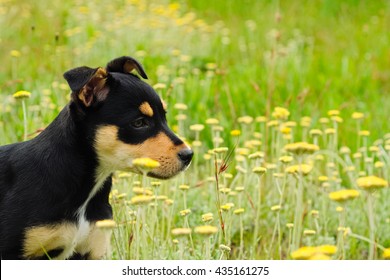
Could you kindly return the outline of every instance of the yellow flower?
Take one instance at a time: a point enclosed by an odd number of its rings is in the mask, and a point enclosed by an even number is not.
[[[267,169],[264,167],[255,167],[252,169],[252,173],[253,172],[257,174],[260,174],[261,175],[267,172]]]
[[[291,133],[292,129],[290,127],[284,126],[280,128],[280,132],[283,134],[287,134],[287,135]]]
[[[271,211],[275,211],[274,212],[278,211],[282,208],[281,205],[275,205],[271,207]]]
[[[218,147],[220,148],[215,148],[213,151],[216,153],[224,153],[228,151],[228,148],[226,147]]]
[[[334,122],[341,123],[343,122],[343,119],[341,117],[337,116],[332,116],[331,118]]]
[[[319,121],[321,124],[328,124],[329,123],[329,119],[327,118],[320,118]]]
[[[248,158],[251,159],[263,158],[265,156],[264,152],[258,151],[260,152],[256,152],[254,153],[249,155]]]
[[[336,207],[336,212],[339,212],[340,213],[344,211],[344,208],[340,206]]]
[[[317,136],[322,135],[322,131],[319,129],[311,129],[309,133],[311,136]]]
[[[153,196],[147,195],[139,195],[132,197],[130,201],[131,204],[136,205],[148,204],[149,203],[153,200]]]
[[[10,53],[11,56],[14,57],[20,57],[21,56],[21,52],[17,50],[11,50]]]
[[[156,168],[160,166],[160,164],[159,162],[149,158],[137,158],[132,161],[133,165],[141,168],[152,169]]]
[[[360,195],[359,191],[351,189],[344,189],[338,191],[332,192],[329,194],[329,198],[332,200],[339,202],[343,202],[357,197]]]
[[[370,134],[371,133],[367,130],[362,130],[360,131],[359,132],[359,136],[369,136]]]
[[[267,120],[268,119],[264,116],[260,116],[256,117],[255,121],[261,123],[265,123]]]
[[[207,214],[203,214],[202,217],[202,221],[204,222],[208,222],[213,220],[213,213],[205,213]]]
[[[339,110],[329,110],[328,112],[328,116],[338,116],[340,114]]]
[[[365,176],[367,177],[362,177],[357,179],[357,185],[361,188],[365,189],[366,190],[373,190],[387,187],[388,186],[388,182],[384,179],[376,176]]]
[[[360,120],[364,118],[364,113],[359,112],[355,112],[352,114],[352,118],[356,120]]]
[[[110,219],[104,219],[106,220],[102,220],[96,221],[95,226],[98,228],[104,229],[108,229],[115,228],[116,226],[116,222],[114,220]]]
[[[319,176],[318,178],[319,182],[325,182],[329,180],[330,179],[326,176]]]
[[[381,168],[385,166],[385,164],[381,161],[376,161],[374,165],[376,169],[377,168]]]
[[[318,146],[314,144],[310,144],[306,142],[297,142],[295,143],[291,143],[284,146],[284,149],[288,152],[290,152],[298,155],[305,154],[311,154],[319,150],[319,147]]]
[[[223,251],[230,252],[231,250],[231,248],[223,244],[222,243],[219,247],[220,250]]]
[[[140,187],[133,187],[132,191],[136,194],[139,195],[146,195],[150,196],[153,195],[153,192],[150,190]]]
[[[192,212],[191,209],[183,209],[185,210],[181,210],[180,213],[181,216],[186,216],[190,214]]]
[[[309,174],[313,167],[311,165],[305,164],[298,164],[300,165],[295,165],[287,167],[285,170],[287,173],[294,174],[300,174],[305,175]]]
[[[279,161],[283,163],[288,163],[292,161],[293,161],[293,157],[289,156],[283,156],[279,158]]]
[[[313,246],[308,246],[302,247],[295,251],[291,253],[291,257],[296,260],[321,259],[324,259],[324,257],[320,255],[330,256],[333,255],[337,252],[337,247],[333,245],[321,245],[323,246],[311,247]]]
[[[244,117],[239,117],[238,120],[239,123],[247,124],[251,124],[253,121],[253,117],[249,116],[242,116]]]
[[[17,92],[13,94],[13,97],[16,99],[21,99],[30,98],[31,94],[31,93],[27,91],[21,90],[22,91],[17,91]]]
[[[233,213],[237,215],[239,215],[245,212],[245,209],[244,208],[240,208],[233,211]]]
[[[290,113],[286,108],[280,107],[275,107],[273,112],[272,115],[275,119],[283,120],[287,120],[290,114]]]
[[[292,223],[288,223],[287,222],[286,227],[290,229],[294,227],[294,224]]]
[[[179,189],[182,190],[187,191],[185,190],[189,190],[190,186],[189,185],[181,184],[183,185],[179,185]]]
[[[214,234],[218,232],[218,228],[214,226],[208,225],[203,225],[205,226],[201,226],[195,227],[194,232],[202,235],[206,235],[208,236]]]
[[[212,125],[216,125],[219,124],[219,120],[218,120],[214,118],[210,118],[206,120],[206,124]]]
[[[383,258],[387,260],[390,260],[390,248],[386,248],[383,253]]]
[[[314,230],[304,230],[303,234],[306,236],[309,236],[317,234],[316,233],[316,231]]]
[[[233,130],[230,132],[231,136],[237,136],[241,135],[241,131],[239,130]]]
[[[340,148],[340,154],[347,155],[351,153],[351,151],[349,147],[345,146],[344,146]]]
[[[325,130],[325,134],[332,135],[330,134],[335,134],[336,132],[337,131],[333,128],[328,128],[326,129]]]
[[[202,124],[195,124],[190,126],[190,130],[195,131],[202,131],[204,129],[204,125]]]
[[[221,210],[225,211],[229,211],[233,206],[234,208],[234,204],[232,203],[227,203],[221,206]]]
[[[177,236],[182,236],[191,234],[192,230],[191,228],[175,228],[171,230],[172,235]]]

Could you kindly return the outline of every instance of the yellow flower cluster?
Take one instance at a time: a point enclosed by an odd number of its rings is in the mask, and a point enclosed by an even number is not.
[[[388,182],[384,179],[376,176],[368,176],[364,177],[358,178],[356,182],[357,182],[358,187],[359,187],[366,190],[374,190],[384,188],[388,186]]]
[[[307,154],[311,154],[319,150],[319,148],[317,145],[308,143],[306,142],[294,142],[296,143],[291,143],[284,146],[284,150],[285,150],[288,152],[298,155]]]
[[[287,120],[290,114],[290,113],[286,108],[280,107],[275,107],[273,112],[272,115],[275,119],[282,120]]]
[[[218,228],[214,226],[208,225],[203,225],[205,226],[201,226],[195,227],[194,231],[195,233],[208,236],[214,234],[218,232]]]
[[[21,90],[22,91],[17,91],[17,92],[13,94],[13,97],[16,99],[22,99],[29,98],[31,95],[31,93],[27,91]]]
[[[323,245],[315,247],[309,246],[302,247],[295,251],[291,253],[291,257],[296,260],[326,260],[331,259],[331,256],[335,254],[337,251],[337,247],[333,245]]]
[[[360,192],[356,190],[350,189],[345,189],[341,190],[329,193],[329,197],[330,199],[338,202],[342,202],[358,197],[360,194]]]
[[[287,167],[284,171],[290,174],[300,174],[305,175],[309,174],[313,167],[311,165],[305,164],[298,164],[300,165],[295,165]]]

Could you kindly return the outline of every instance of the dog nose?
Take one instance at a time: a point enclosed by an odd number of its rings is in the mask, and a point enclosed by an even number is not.
[[[191,161],[193,156],[193,152],[192,150],[188,148],[183,148],[178,154],[178,156],[182,162],[186,165],[188,165]]]

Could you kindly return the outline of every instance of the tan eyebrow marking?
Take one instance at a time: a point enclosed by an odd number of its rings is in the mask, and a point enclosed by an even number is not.
[[[163,99],[161,99],[161,101],[164,111],[167,112],[167,105]]]
[[[153,117],[154,114],[153,110],[148,102],[144,102],[139,106],[139,110],[145,115],[149,117]]]

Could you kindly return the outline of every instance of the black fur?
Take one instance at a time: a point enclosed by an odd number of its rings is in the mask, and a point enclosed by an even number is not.
[[[89,101],[84,103],[79,100],[78,96],[97,72],[99,68],[80,67],[66,72],[64,76],[72,90],[72,100],[46,129],[34,139],[24,142],[0,147],[0,253],[2,259],[16,259],[23,258],[23,243],[25,230],[34,226],[48,225],[66,221],[77,223],[77,211],[86,200],[96,182],[96,170],[99,163],[94,145],[96,129],[104,125],[113,125],[117,127],[119,140],[125,143],[134,144],[140,143],[162,131],[178,146],[184,143],[168,129],[163,107],[159,98],[152,88],[136,76],[127,72],[133,68],[143,77],[147,77],[141,65],[135,60],[129,57],[122,57],[108,63],[104,88],[86,88],[85,93],[91,91],[93,95]],[[112,210],[108,198],[111,187],[111,175],[108,175],[103,185],[87,205],[85,216],[89,222],[112,218]],[[140,128],[133,127],[130,123],[141,117],[138,107],[147,100],[155,113],[153,118],[147,118],[148,126]],[[59,255],[63,249],[57,248],[47,254]],[[85,258],[76,251],[72,258]],[[99,91],[104,92],[98,99]],[[187,160],[192,158],[192,151]]]

